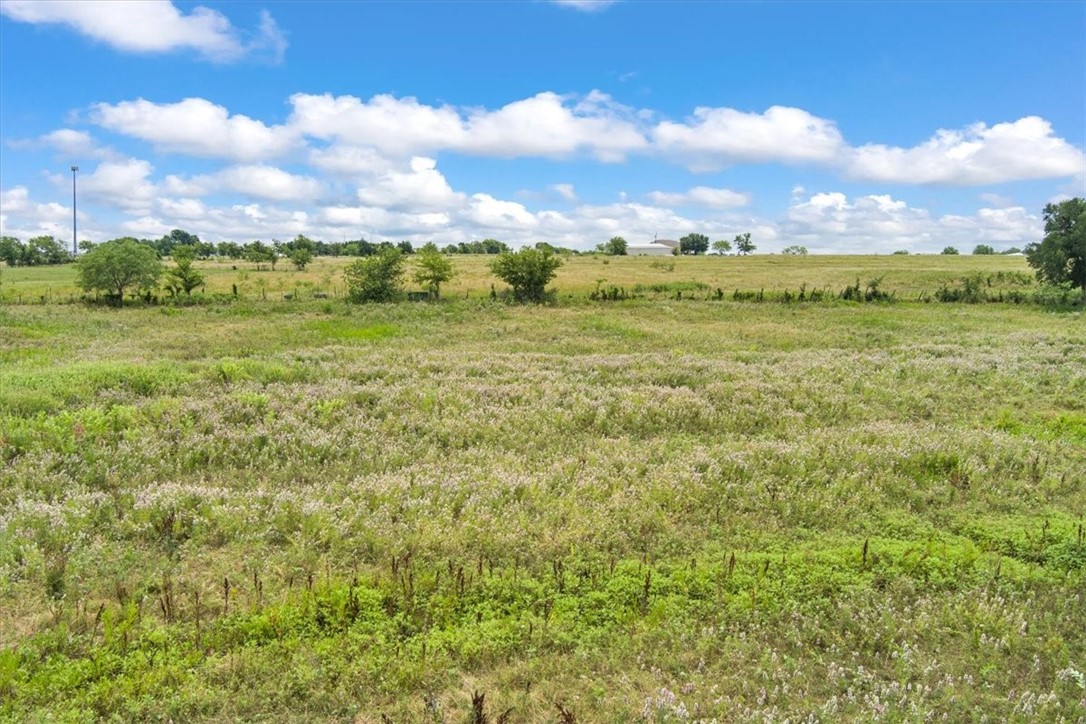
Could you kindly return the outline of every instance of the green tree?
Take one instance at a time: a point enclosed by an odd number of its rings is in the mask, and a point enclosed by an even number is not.
[[[996,253],[993,247],[989,245],[985,244],[979,244],[975,246],[973,251],[973,255],[993,255]]]
[[[797,245],[791,245],[782,249],[782,254],[787,255],[805,256],[809,254],[808,250],[805,246]]]
[[[612,255],[616,256],[623,255],[627,255],[627,251],[628,243],[622,236],[615,236],[604,243],[597,245],[597,250],[607,255]]]
[[[689,254],[696,255],[706,253],[709,247],[709,239],[705,234],[692,233],[684,236],[680,239],[680,250],[682,254]]]
[[[1045,235],[1041,242],[1028,245],[1025,249],[1029,265],[1034,268],[1039,280],[1055,284],[1068,284],[1081,289],[1084,301],[1086,301],[1086,198],[1072,198],[1056,204],[1047,204],[1044,209]]]
[[[714,252],[719,255],[723,255],[731,251],[732,247],[731,241],[723,240],[718,240],[712,243],[712,248]]]
[[[756,248],[755,244],[751,241],[751,233],[749,232],[735,236],[734,243],[738,253],[741,255],[747,255],[753,252]]]
[[[8,236],[0,237],[0,261],[4,262],[10,267],[16,266],[22,263],[24,252],[24,247],[18,238]]]
[[[289,253],[289,258],[297,270],[304,270],[313,257],[313,253],[308,248],[297,248]]]
[[[554,277],[558,268],[562,265],[562,260],[550,251],[531,248],[524,248],[517,252],[503,252],[490,264],[490,269],[497,277],[511,286],[514,299],[519,302],[543,302],[546,296],[546,286]]]
[[[415,255],[417,266],[414,276],[415,282],[426,287],[432,299],[440,299],[440,286],[454,277],[454,271],[452,263],[448,256],[443,254],[432,244],[427,244]]]
[[[344,274],[348,290],[348,296],[351,301],[360,303],[393,301],[400,295],[402,286],[404,255],[397,247],[391,246],[382,249],[376,254],[358,259],[345,268]]]
[[[70,260],[70,255],[65,245],[58,241],[53,236],[39,236],[30,239],[25,246],[24,255],[24,262],[27,266],[46,265],[53,265],[65,263]]]
[[[131,238],[122,238],[100,244],[78,259],[78,284],[86,291],[101,291],[115,298],[119,304],[123,304],[123,296],[126,289],[151,289],[156,286],[162,273],[162,266],[154,249]]]
[[[244,255],[246,260],[255,264],[258,270],[265,263],[271,264],[274,271],[274,264],[278,257],[278,253],[271,247],[260,241],[252,241],[244,247]]]
[[[192,290],[203,285],[205,281],[204,275],[193,266],[196,253],[194,246],[175,246],[172,255],[174,266],[167,269],[165,274],[166,276],[165,287],[176,297],[183,291],[187,296],[191,296]]]
[[[941,255],[959,255],[960,253],[957,248],[951,246],[947,246],[942,250]]]

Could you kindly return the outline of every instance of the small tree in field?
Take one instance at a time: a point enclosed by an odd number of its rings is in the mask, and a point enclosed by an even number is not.
[[[756,248],[755,244],[751,241],[751,232],[747,232],[736,236],[734,241],[735,247],[740,255],[747,255],[753,252]]]
[[[123,304],[123,296],[126,289],[150,289],[156,286],[162,273],[162,266],[155,251],[151,248],[132,239],[124,238],[103,243],[84,254],[78,261],[78,281],[81,288],[88,291],[101,291],[116,298],[119,304]]]
[[[347,266],[344,271],[345,280],[348,288],[348,296],[351,301],[360,303],[371,302],[385,302],[394,301],[401,293],[403,273],[403,253],[397,248],[390,245],[374,255],[358,259]]]
[[[791,245],[782,249],[782,254],[786,255],[805,256],[809,254],[808,250],[805,246],[797,245]]]
[[[515,300],[521,302],[543,302],[546,294],[546,286],[556,274],[556,270],[562,265],[562,260],[547,249],[525,248],[516,253],[502,252],[491,264],[490,269],[497,277],[511,286]]]
[[[985,244],[977,244],[972,253],[975,255],[993,255],[996,253],[993,247],[989,245]]]
[[[172,256],[175,266],[166,270],[166,287],[175,297],[183,291],[189,297],[192,290],[204,284],[204,277],[202,273],[193,267],[196,252],[192,246],[176,246],[173,250]]]
[[[719,255],[723,255],[732,250],[732,243],[726,240],[718,240],[712,243],[712,248],[715,253]]]
[[[628,245],[626,240],[620,236],[614,236],[609,241],[598,245],[597,249],[601,252],[607,255],[627,255],[627,249]]]
[[[692,233],[684,236],[680,239],[680,250],[682,254],[698,255],[706,253],[709,247],[709,237],[703,234]]]
[[[416,254],[415,259],[418,265],[414,274],[415,282],[426,287],[432,299],[440,299],[440,285],[452,279],[454,275],[454,271],[452,263],[448,256],[440,252],[434,244],[426,244]]]
[[[1082,290],[1083,299],[1086,300],[1086,198],[1072,198],[1056,204],[1047,204],[1044,209],[1045,235],[1040,243],[1029,244],[1026,248],[1027,262],[1034,268],[1039,279],[1052,284],[1069,284]]]
[[[959,255],[960,253],[958,249],[952,246],[947,246],[942,250],[941,255]]]

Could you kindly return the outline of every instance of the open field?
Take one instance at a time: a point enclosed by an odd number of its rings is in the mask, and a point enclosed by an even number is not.
[[[579,297],[551,307],[515,307],[489,301],[485,259],[469,258],[444,303],[352,306],[336,301],[291,301],[255,298],[206,306],[109,308],[62,304],[0,305],[0,718],[42,720],[470,721],[473,692],[483,692],[490,722],[511,708],[508,721],[898,721],[947,720],[1080,721],[1086,716],[1086,327],[1082,312],[1002,305],[821,303],[784,305],[659,298],[593,305],[582,297],[601,278],[618,285],[697,281],[730,288],[838,287],[876,276],[906,299],[977,270],[1023,286],[1024,260],[1005,257],[675,259],[674,272],[651,266],[651,259],[573,259],[554,285]],[[4,294],[36,294],[43,282],[61,297],[72,272],[62,268],[31,279],[4,268]],[[248,272],[248,278],[321,280],[338,260],[305,271]],[[208,290],[227,291],[240,274],[226,267],[213,275]]]
[[[599,284],[624,286],[630,292],[640,285],[651,298],[653,285],[701,284],[730,293],[738,288],[744,291],[770,290],[827,289],[837,292],[849,284],[882,277],[884,290],[912,300],[922,293],[933,294],[942,286],[956,284],[964,275],[982,273],[997,289],[1030,289],[1036,282],[1023,256],[805,256],[755,255],[746,257],[616,257],[594,256],[567,257],[553,284],[560,294],[584,295]],[[297,271],[283,259],[274,270],[257,270],[252,263],[215,260],[196,264],[207,276],[206,292],[230,294],[236,285],[239,296],[251,299],[282,299],[286,294],[310,297],[314,291],[343,297],[344,289],[342,270],[352,259],[318,257],[303,271]],[[61,300],[78,295],[74,266],[0,268],[0,301],[29,303]],[[458,275],[443,290],[451,297],[487,297],[495,280],[488,267],[493,258],[482,255],[455,255],[451,257]]]

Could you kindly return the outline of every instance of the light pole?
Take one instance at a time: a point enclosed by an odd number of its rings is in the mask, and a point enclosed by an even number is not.
[[[72,191],[73,201],[73,218],[72,222],[73,226],[73,257],[77,256],[78,252],[77,241],[76,203],[76,174],[80,168],[76,165],[72,165],[71,169],[73,177]]]

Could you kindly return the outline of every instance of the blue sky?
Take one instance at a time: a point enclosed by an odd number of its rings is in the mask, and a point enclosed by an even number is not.
[[[1040,237],[1043,204],[1086,191],[1086,3],[566,2],[122,2],[2,0],[0,6],[0,222],[6,235],[71,237],[71,164],[79,164],[79,238],[155,237],[179,227],[211,240],[288,239],[299,233],[328,240],[371,238],[446,243],[493,236],[514,245],[543,241],[586,249],[616,234],[636,243],[701,231],[716,240],[749,231],[763,253],[800,243],[817,253],[937,252],[945,246],[1021,246]]]

